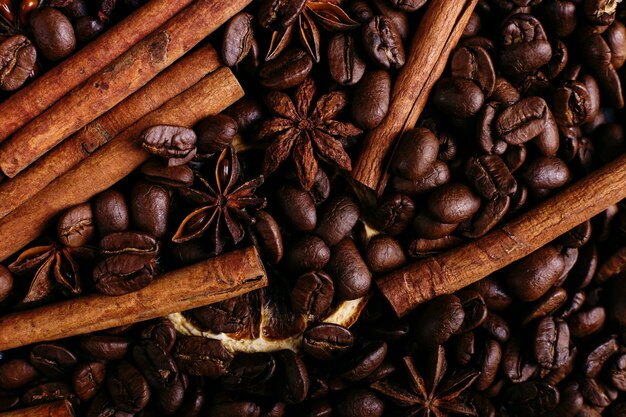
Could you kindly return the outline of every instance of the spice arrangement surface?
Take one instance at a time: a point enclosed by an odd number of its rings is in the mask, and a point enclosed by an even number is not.
[[[626,123],[622,82],[626,82],[626,2],[611,0],[0,0],[0,417],[292,417],[570,417],[626,417]]]

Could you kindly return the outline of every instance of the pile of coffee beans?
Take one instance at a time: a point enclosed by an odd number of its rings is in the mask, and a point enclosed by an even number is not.
[[[429,2],[385,0],[349,1],[262,0],[248,6],[211,39],[246,89],[246,96],[221,114],[208,117],[192,129],[175,126],[155,126],[142,133],[142,146],[154,156],[134,173],[90,201],[63,212],[47,234],[0,267],[0,314],[9,313],[87,293],[126,294],[149,285],[160,274],[249,244],[259,248],[271,285],[266,289],[186,312],[182,315],[197,332],[188,332],[166,318],[0,353],[0,411],[67,398],[81,417],[132,416],[370,417],[391,416],[617,417],[626,415],[626,209],[623,201],[517,262],[456,293],[440,296],[399,320],[376,288],[375,279],[412,262],[479,238],[626,151],[622,85],[626,55],[626,6],[611,0],[481,0],[415,128],[403,135],[389,164],[390,179],[382,195],[374,200],[350,179],[349,169],[358,159],[363,135],[378,125],[388,112],[394,81],[406,61],[409,42]],[[67,14],[79,1],[57,3],[55,11]],[[31,21],[49,22],[48,17],[32,14]]]

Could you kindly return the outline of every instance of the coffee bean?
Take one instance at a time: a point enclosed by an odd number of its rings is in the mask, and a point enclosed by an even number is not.
[[[0,394],[0,411],[5,411],[17,406],[20,401],[20,397],[12,392],[8,392],[2,391]]]
[[[129,254],[125,253],[106,258],[99,262],[93,270],[93,281],[98,292],[109,295],[121,295],[136,291],[148,285],[153,281],[155,273],[155,261],[142,255]]]
[[[455,77],[442,78],[438,81],[432,94],[433,103],[436,107],[447,115],[463,119],[471,117],[477,114],[483,106],[485,98],[484,94],[478,85],[474,82],[465,78]]]
[[[335,324],[323,323],[311,327],[306,330],[303,336],[302,347],[305,353],[319,360],[333,360],[347,353],[352,347],[354,343],[354,338],[351,332],[346,328]]]
[[[255,222],[253,227],[267,261],[274,264],[278,263],[282,259],[284,251],[282,235],[278,224],[270,214],[264,211],[258,211],[255,216]]]
[[[147,233],[126,231],[112,233],[107,235],[100,240],[99,246],[101,255],[106,256],[113,256],[121,254],[143,255],[148,258],[155,257],[159,251],[159,245],[157,240]]]
[[[502,107],[502,103],[495,101],[491,101],[484,105],[479,115],[478,136],[478,143],[482,151],[487,154],[504,154],[508,148],[508,144],[498,137],[495,130],[495,121],[498,114]]]
[[[281,350],[274,353],[277,361],[279,381],[278,386],[279,395],[283,401],[289,404],[296,404],[304,401],[308,393],[310,385],[309,376],[305,365],[300,357],[290,350]]]
[[[6,91],[13,91],[21,87],[30,76],[35,66],[37,55],[37,51],[28,38],[22,35],[14,35],[0,40],[0,71],[0,89]]]
[[[27,406],[33,406],[50,402],[67,400],[73,402],[75,407],[77,404],[76,397],[71,388],[66,384],[62,382],[48,382],[36,386],[28,390],[22,397],[22,403]]]
[[[155,341],[165,352],[170,352],[173,347],[176,340],[177,333],[174,325],[170,320],[163,318],[151,323],[141,331],[141,338],[148,339]]]
[[[555,369],[564,365],[569,357],[570,332],[567,323],[562,320],[551,317],[546,317],[538,322],[535,340],[534,351],[535,358],[540,366],[545,369]]]
[[[559,403],[559,393],[558,389],[546,383],[539,381],[524,382],[526,383],[511,386],[504,394],[505,406],[510,415],[514,417],[538,417],[554,408]]]
[[[79,44],[85,44],[89,42],[106,30],[105,24],[100,20],[94,17],[90,16],[82,16],[73,21],[73,25],[76,39]]]
[[[12,291],[13,287],[13,277],[10,271],[4,266],[0,265],[0,303],[9,297]]]
[[[500,345],[497,341],[490,339],[486,339],[481,350],[481,354],[477,362],[480,373],[474,384],[474,388],[478,391],[484,391],[493,383],[496,378],[502,356],[502,350]]]
[[[241,331],[250,319],[251,311],[246,299],[242,297],[234,297],[208,306],[190,310],[190,314],[197,326],[204,330],[209,330],[218,333],[224,332],[227,333],[233,333]]]
[[[456,236],[447,236],[439,239],[426,239],[420,238],[412,240],[409,245],[408,252],[409,256],[416,258],[420,258],[428,256],[448,250],[460,245],[462,243],[462,239]]]
[[[390,103],[392,82],[388,71],[382,70],[372,70],[366,72],[355,87],[352,99],[351,112],[352,118],[358,126],[364,129],[372,129],[379,125],[388,112]]]
[[[208,408],[206,416],[209,417],[260,417],[261,413],[260,407],[256,404],[252,402],[238,401],[240,402],[228,402],[212,405]]]
[[[616,5],[613,4],[604,0],[587,0],[583,2],[583,11],[585,16],[591,24],[602,26],[610,25],[615,19]]]
[[[106,365],[101,362],[85,362],[77,365],[72,377],[72,386],[74,391],[81,401],[87,402],[94,397],[103,385],[106,375]]]
[[[481,324],[481,328],[493,337],[493,338],[502,343],[506,343],[509,339],[511,335],[511,331],[508,324],[502,317],[495,313],[490,311],[487,316],[483,323]]]
[[[402,266],[407,262],[401,245],[397,240],[392,237],[384,235],[377,235],[368,242],[365,259],[372,272],[379,273],[389,272]]]
[[[311,71],[313,66],[313,61],[308,53],[300,49],[291,49],[282,53],[276,58],[261,65],[259,72],[259,76],[261,85],[268,89],[279,90],[290,88],[299,84],[306,78]]]
[[[135,413],[142,410],[147,404],[150,398],[151,393],[147,382],[138,369],[126,361],[121,361],[112,366],[107,373],[107,387],[114,404],[121,410],[131,413]]]
[[[184,337],[179,337],[175,346],[173,355],[177,362],[180,370],[191,375],[202,376],[218,376],[226,374],[229,365],[233,358],[232,353],[225,349],[219,341],[198,336],[188,336]]]
[[[400,141],[391,164],[391,169],[394,174],[410,180],[417,180],[424,177],[429,171],[437,159],[439,150],[439,141],[435,135],[429,130],[424,128],[419,128],[408,131],[404,134]]]
[[[594,378],[598,376],[607,362],[619,349],[619,344],[616,339],[616,336],[612,336],[598,341],[594,343],[590,350],[583,359],[583,363],[582,370],[585,376],[589,378]]]
[[[549,62],[552,55],[552,49],[542,25],[536,18],[528,14],[523,13],[519,13],[510,17],[503,23],[501,35],[502,45],[500,52],[500,63],[503,71],[514,76],[519,76],[533,72]]]
[[[308,270],[320,270],[328,263],[331,258],[331,251],[321,238],[314,236],[305,236],[291,243],[282,263],[291,271],[300,272]]]
[[[345,238],[336,245],[333,248],[327,270],[334,280],[336,296],[338,300],[353,300],[365,296],[371,287],[372,277],[353,240],[349,238]]]
[[[523,301],[533,301],[539,298],[548,291],[548,290],[560,276],[565,267],[565,263],[563,257],[558,250],[552,246],[544,246],[526,257],[516,262],[506,269],[505,280],[506,285],[513,295]]]
[[[74,30],[69,19],[63,13],[53,8],[45,7],[34,10],[30,16],[30,25],[34,39],[39,51],[48,59],[52,61],[60,61],[72,53],[76,46],[76,42]]]
[[[409,14],[392,6],[388,1],[382,0],[372,0],[371,2],[377,11],[391,21],[395,27],[400,37],[403,41],[407,40],[410,33],[410,23]]]
[[[591,97],[584,84],[580,82],[570,81],[555,90],[553,98],[554,108],[554,115],[556,120],[559,125],[570,126],[579,125],[591,121],[593,115],[591,115]]]
[[[468,332],[480,326],[487,318],[488,312],[485,302],[481,295],[476,290],[466,289],[459,291],[455,294],[460,300],[464,314],[463,322],[458,332]]]
[[[513,194],[517,189],[517,183],[503,160],[498,155],[485,155],[480,157],[473,157],[469,158],[466,164],[465,172],[477,191],[486,199],[493,199],[496,195],[505,196]]]
[[[522,338],[521,334],[514,334],[509,340],[506,345],[502,359],[502,369],[507,379],[516,384],[521,384],[528,380],[534,375],[537,370],[537,365],[533,362],[529,361],[527,354],[524,350],[525,347]]]
[[[541,97],[529,97],[519,101],[503,110],[497,118],[495,126],[498,136],[509,144],[518,145],[527,142],[542,133],[546,125],[547,103]]]
[[[581,311],[573,315],[572,316],[569,321],[569,326],[572,336],[582,338],[595,333],[600,330],[605,323],[606,315],[606,311],[604,307],[596,307],[589,310]]]
[[[237,64],[249,53],[251,46],[253,37],[252,26],[253,17],[250,13],[240,12],[229,20],[224,33],[222,47],[222,59],[227,66],[233,66]]]
[[[459,330],[465,318],[465,314],[459,298],[453,295],[443,295],[436,298],[431,302],[427,306],[421,313],[417,321],[420,325],[414,327],[413,339],[422,347],[426,348],[431,348],[444,343],[455,333]]]
[[[365,71],[365,62],[358,54],[356,47],[355,40],[350,36],[343,33],[338,33],[329,40],[327,54],[329,63],[329,67],[332,78],[339,83],[345,85],[352,85],[358,83]]]
[[[626,28],[623,23],[617,20],[610,25],[604,33],[604,38],[608,45],[611,51],[611,63],[615,69],[620,69],[626,60]]]
[[[158,415],[165,415],[163,416],[175,415],[178,410],[182,405],[185,395],[185,389],[183,385],[179,380],[174,385],[164,390],[157,391],[155,394],[155,408]]]
[[[260,5],[258,12],[258,19],[261,26],[267,29],[278,30],[286,28],[293,23],[298,17],[306,2],[305,0],[264,0]]]
[[[77,363],[77,358],[75,354],[63,346],[51,343],[45,343],[34,346],[30,353],[30,362],[43,374],[52,378],[59,378],[65,376]]]
[[[458,226],[458,223],[444,223],[434,219],[429,213],[428,211],[421,211],[413,220],[413,228],[418,237],[428,239],[437,239],[442,238],[451,234],[455,231]]]
[[[278,203],[290,224],[299,231],[309,232],[316,228],[317,220],[317,213],[314,201],[310,193],[295,187],[287,185],[281,188],[278,192]]]
[[[491,310],[500,311],[508,308],[512,303],[512,299],[510,295],[506,293],[500,281],[495,280],[491,277],[487,277],[470,286],[469,288],[477,291],[481,295],[487,306]]]
[[[560,188],[570,181],[571,174],[566,164],[560,159],[556,157],[549,157],[539,156],[526,163],[522,170],[522,176],[528,186],[534,189],[546,189],[550,190]]]
[[[8,390],[21,387],[34,381],[38,376],[37,370],[27,361],[20,359],[14,359],[1,364],[0,365],[0,388]]]
[[[486,234],[498,224],[510,210],[511,198],[507,196],[496,195],[485,204],[482,204],[478,212],[474,215],[472,219],[461,223],[458,228],[462,236],[473,239],[483,236]]]
[[[391,19],[386,16],[374,16],[363,28],[362,34],[364,47],[374,62],[383,68],[400,68],[404,65],[406,57],[400,34],[396,26]]]
[[[178,381],[178,369],[174,360],[158,343],[150,340],[145,340],[134,346],[132,353],[135,362],[151,387],[158,390],[162,390],[170,388]]]
[[[95,359],[112,361],[123,359],[127,354],[130,347],[130,339],[122,336],[102,335],[89,335],[80,339],[80,347],[82,351],[90,357]]]
[[[209,116],[201,121],[195,128],[197,135],[197,143],[198,151],[202,154],[211,154],[220,152],[230,145],[238,131],[238,123],[233,117],[221,114]]]
[[[92,209],[90,203],[85,203],[73,207],[64,212],[59,219],[57,225],[57,232],[59,240],[62,244],[71,247],[78,247],[83,246],[94,236],[95,232]]]
[[[616,390],[613,389],[603,382],[593,378],[584,378],[581,382],[581,392],[586,401],[592,406],[602,408],[607,407],[616,399],[618,394]]]
[[[510,83],[503,77],[497,77],[495,83],[494,90],[489,98],[495,102],[500,102],[506,105],[506,106],[510,106],[516,102],[520,100],[521,97],[518,90]]]
[[[406,229],[414,215],[415,211],[415,205],[411,198],[402,194],[388,194],[381,199],[377,208],[374,214],[374,220],[375,224],[378,229],[387,233],[392,236],[396,236],[400,234]]]
[[[276,361],[272,354],[264,352],[258,352],[256,353],[239,353],[235,356],[230,365],[227,374],[221,378],[222,383],[226,389],[235,391],[248,390],[248,389],[253,391],[272,379],[276,371]]]
[[[143,182],[139,182],[132,189],[130,208],[134,225],[140,230],[147,232],[156,238],[162,237],[166,231],[170,207],[170,196],[166,189],[158,185]]]
[[[450,64],[451,66],[451,76],[458,77],[474,81],[481,89],[486,97],[490,96],[495,88],[496,74],[491,57],[485,49],[479,46],[463,46],[456,49],[451,58]]]
[[[304,314],[309,314],[315,316],[319,316],[327,310],[331,306],[334,294],[334,285],[332,280],[327,274],[322,271],[316,272],[306,272],[297,279],[291,294],[291,305],[294,311]]]
[[[449,182],[451,178],[451,173],[449,167],[444,161],[437,160],[426,175],[418,180],[413,181],[399,177],[393,177],[391,185],[394,190],[400,193],[411,196],[429,191]]]
[[[159,184],[174,188],[190,186],[193,184],[194,176],[192,169],[187,165],[174,166],[170,167],[160,161],[155,159],[152,159],[142,165],[141,172],[147,180]]]
[[[537,319],[546,317],[553,314],[565,304],[568,296],[567,291],[560,287],[553,287],[541,297],[528,305],[528,311],[524,316],[522,323],[525,325]],[[574,334],[571,323],[570,321],[570,329],[572,334]]]
[[[614,387],[621,391],[626,391],[626,353],[620,353],[612,358],[610,369],[610,380]]]
[[[151,153],[167,160],[168,166],[174,166],[183,165],[190,161],[196,155],[196,144],[197,138],[194,131],[185,127],[162,125],[157,125],[147,129],[141,134],[142,147]]]
[[[429,214],[436,220],[446,223],[458,223],[470,219],[480,207],[480,198],[473,193],[470,188],[463,184],[459,183],[449,183],[438,188],[428,197],[427,204]]]
[[[97,196],[93,203],[93,216],[100,236],[104,236],[110,233],[127,230],[129,226],[129,208],[123,195],[117,191],[113,190],[107,190]]]
[[[345,371],[340,375],[345,379],[349,381],[359,381],[364,379],[370,375],[377,368],[381,365],[387,354],[388,347],[386,343],[381,341],[376,341],[374,342],[370,342],[362,347],[354,356],[351,356],[345,364]]]
[[[337,415],[340,417],[381,417],[385,410],[384,404],[382,400],[370,390],[359,388],[349,390],[349,391],[340,397],[337,402]]]
[[[318,223],[314,234],[324,240],[329,247],[334,246],[350,232],[358,220],[360,213],[359,207],[354,199],[348,196],[341,195],[329,198],[322,207]]]

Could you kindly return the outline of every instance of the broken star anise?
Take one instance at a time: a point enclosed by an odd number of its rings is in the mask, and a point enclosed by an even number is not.
[[[291,154],[296,167],[297,175],[301,186],[309,191],[315,180],[318,169],[318,157],[344,170],[352,170],[351,161],[340,140],[361,134],[362,130],[350,123],[334,120],[347,104],[347,94],[342,91],[334,91],[320,97],[311,111],[312,103],[315,96],[315,87],[313,79],[308,77],[296,88],[293,101],[286,93],[276,91],[270,92],[267,97],[266,102],[271,111],[277,115],[264,121],[259,132],[259,139],[273,137],[274,141],[266,150],[263,169],[264,174],[268,175],[275,171]]]
[[[266,60],[270,60],[274,58],[282,52],[290,42],[294,35],[294,31],[297,30],[300,41],[315,61],[320,62],[320,33],[317,26],[318,24],[328,31],[344,31],[358,27],[359,23],[350,18],[346,12],[337,4],[330,0],[323,0],[321,1],[306,1],[305,5],[294,23],[272,33],[270,44],[266,56]]]
[[[371,387],[385,396],[398,405],[401,409],[399,416],[412,417],[447,417],[449,413],[473,416],[477,415],[476,411],[473,406],[464,402],[462,395],[479,376],[479,371],[469,369],[453,373],[444,378],[447,368],[444,348],[440,345],[425,361],[431,368],[424,378],[418,371],[412,358],[407,356],[403,358],[408,378],[407,388],[397,380],[389,378],[373,383]]]
[[[28,291],[22,303],[28,303],[40,301],[50,295],[56,283],[60,285],[62,290],[73,295],[81,294],[81,284],[79,276],[78,264],[73,257],[74,248],[65,247],[55,243],[30,248],[22,252],[15,261],[8,266],[9,270],[18,275],[23,275],[35,271],[34,276]]]
[[[254,192],[264,181],[263,175],[237,186],[241,173],[240,164],[232,145],[222,151],[215,166],[215,178],[211,181],[198,172],[195,173],[197,187],[184,187],[179,190],[182,197],[199,206],[184,218],[171,240],[176,243],[182,243],[209,234],[211,242],[214,246],[214,254],[220,254],[224,248],[227,238],[235,245],[243,239],[245,232],[242,222],[253,225],[254,219],[246,210],[263,208],[266,203],[265,198],[257,197]]]

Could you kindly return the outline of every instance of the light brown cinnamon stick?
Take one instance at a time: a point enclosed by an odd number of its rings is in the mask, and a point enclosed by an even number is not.
[[[74,417],[75,415],[71,403],[67,401],[59,401],[57,402],[49,403],[17,410],[8,411],[0,413],[0,417]]]
[[[55,105],[18,131],[0,147],[0,169],[9,177],[13,177],[64,139],[107,111],[152,79],[157,74],[167,67],[248,4],[252,0],[197,0],[156,31],[141,41],[100,72],[91,77],[83,84],[58,101]]]
[[[22,312],[11,314],[0,318],[0,350],[5,350],[40,342],[60,339],[139,322],[210,304],[240,295],[267,286],[267,278],[259,255],[254,247],[226,253],[199,263],[163,274],[148,286],[136,292],[114,297],[103,295],[89,295]]]
[[[32,84],[16,93],[0,104],[0,113],[2,117],[0,125],[0,143],[12,134],[51,106],[59,99],[88,78],[99,71],[132,46],[152,32],[192,2],[194,0],[151,0],[125,19],[88,44],[79,51],[49,71],[38,77]]]
[[[33,197],[0,221],[0,261],[7,258],[44,232],[49,221],[69,207],[87,201],[96,194],[107,189],[130,173],[148,158],[149,154],[142,149],[139,137],[140,133],[148,127],[157,124],[172,124],[190,127],[209,115],[218,113],[243,96],[243,90],[232,73],[228,68],[221,68],[206,77],[188,90],[171,100],[155,111],[147,115],[65,174],[55,180]]]
[[[213,47],[206,45],[180,60],[155,78],[138,91],[109,111],[77,132],[17,176],[0,183],[0,218],[5,216],[40,191],[55,179],[76,165],[142,117],[156,109],[169,100],[192,86],[207,74],[218,68],[220,64],[219,56]]]
[[[479,239],[436,256],[419,261],[381,278],[377,283],[384,296],[388,299],[398,316],[404,316],[418,305],[439,295],[454,292],[479,280],[540,248],[559,236],[626,197],[626,154],[622,156],[516,219]]]
[[[429,5],[412,40],[406,64],[402,69],[394,85],[389,111],[381,123],[366,135],[364,145],[352,172],[353,179],[381,194],[387,182],[386,169],[396,139],[404,132],[414,127],[426,103],[429,94],[437,80],[442,74],[449,56],[459,40],[478,0],[432,0]]]

